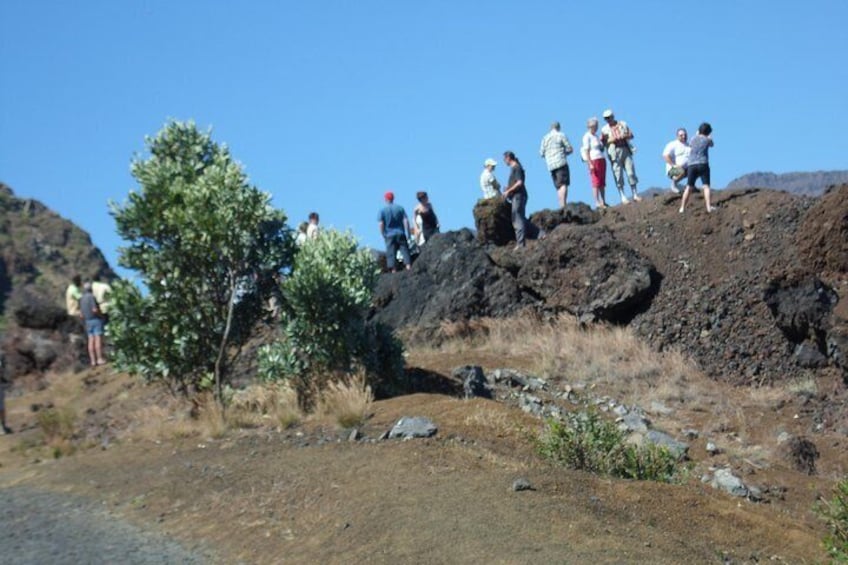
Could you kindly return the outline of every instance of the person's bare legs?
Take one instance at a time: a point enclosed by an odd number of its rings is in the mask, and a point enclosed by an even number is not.
[[[96,351],[95,340],[97,336],[89,335],[87,343],[88,348],[88,352],[90,360],[90,364],[92,367],[96,365],[98,359]]]
[[[94,345],[97,361],[95,362],[99,365],[105,364],[105,361],[102,350],[102,335],[94,335]]]
[[[710,185],[704,184],[702,188],[704,195],[705,204],[707,212],[711,212],[715,209],[711,206],[711,202]]]
[[[568,192],[568,185],[561,185],[557,190],[557,192],[560,208],[564,209],[566,204]]]
[[[685,209],[687,203],[691,192],[691,186],[687,184],[687,186],[685,187],[681,201],[681,205],[679,209],[679,213],[683,213]]]

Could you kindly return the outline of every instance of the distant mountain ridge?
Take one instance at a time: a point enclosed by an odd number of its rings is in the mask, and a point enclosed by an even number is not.
[[[839,170],[836,171],[794,172],[777,174],[770,172],[755,172],[746,174],[733,180],[727,185],[726,189],[763,188],[770,188],[798,195],[818,197],[822,195],[829,186],[848,183],[848,170]]]

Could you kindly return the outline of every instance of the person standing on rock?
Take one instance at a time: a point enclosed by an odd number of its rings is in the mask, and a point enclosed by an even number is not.
[[[516,240],[516,250],[525,247],[527,237],[535,238],[539,231],[526,219],[526,205],[528,198],[525,182],[525,172],[520,162],[512,151],[506,151],[504,155],[504,162],[509,166],[511,170],[507,186],[504,191],[503,195],[511,205],[511,218]]]
[[[682,197],[679,213],[684,213],[687,202],[697,180],[701,179],[706,209],[708,213],[715,211],[715,208],[711,206],[710,181],[709,150],[714,144],[711,136],[712,128],[709,123],[705,122],[698,127],[698,133],[692,140],[690,144],[690,152],[687,171],[687,184]]]
[[[666,164],[666,174],[671,180],[670,190],[675,193],[679,193],[681,188],[678,183],[686,176],[686,170],[691,149],[688,143],[688,134],[685,128],[679,128],[676,132],[676,138],[667,144],[663,151],[662,156]]]
[[[601,131],[601,141],[607,148],[608,157],[610,161],[614,180],[620,195],[622,204],[627,204],[631,201],[624,194],[624,173],[626,172],[631,190],[632,199],[637,202],[642,200],[637,193],[638,178],[636,174],[633,158],[633,148],[630,142],[634,136],[632,131],[625,122],[616,120],[612,109],[606,109],[603,114],[606,124]]]
[[[72,281],[67,288],[65,294],[67,316],[74,318],[78,318],[80,315],[79,301],[82,295],[81,288],[82,284],[81,280],[81,276],[77,274],[72,277]]]
[[[86,282],[83,287],[83,293],[79,301],[80,315],[84,319],[88,341],[88,350],[91,366],[102,365],[106,363],[102,351],[103,321],[101,317],[101,311],[92,291],[92,286],[91,282]]]
[[[420,191],[415,195],[419,203],[414,210],[414,222],[415,242],[420,247],[434,235],[439,232],[439,223],[435,212],[429,200],[428,194],[424,191]]]
[[[565,209],[570,181],[570,171],[567,161],[567,155],[572,153],[573,149],[568,139],[560,130],[560,125],[559,121],[554,121],[549,132],[541,139],[540,154],[545,160],[557,193],[560,208]]]
[[[396,272],[396,253],[400,251],[406,271],[411,269],[411,262],[407,239],[407,235],[410,231],[408,219],[403,207],[394,203],[394,193],[388,190],[384,195],[386,205],[381,210],[378,216],[379,230],[385,241],[386,249],[386,258],[387,268],[391,271]]]
[[[587,131],[582,138],[581,149],[581,158],[587,164],[596,207],[600,209],[606,208],[605,195],[606,163],[603,153],[604,147],[597,135],[599,123],[597,117],[592,117],[587,122]]]
[[[488,199],[495,198],[501,195],[500,191],[501,187],[494,175],[494,170],[497,164],[497,162],[493,159],[489,158],[484,161],[484,169],[480,177],[480,184],[483,195],[483,199]]]

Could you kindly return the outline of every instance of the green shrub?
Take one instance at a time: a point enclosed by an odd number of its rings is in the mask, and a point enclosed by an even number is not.
[[[394,383],[403,373],[402,345],[386,327],[368,324],[366,320],[378,274],[378,267],[370,252],[360,248],[352,235],[327,229],[315,240],[308,241],[298,250],[291,275],[284,280],[281,289],[285,300],[280,341],[262,347],[259,352],[258,369],[260,379],[267,381],[292,379],[300,394],[308,394],[310,388],[321,388],[320,378],[337,373],[349,374],[362,367],[374,383]]]
[[[537,449],[542,456],[570,468],[622,478],[671,482],[678,473],[678,459],[664,447],[651,444],[640,447],[626,443],[624,434],[611,422],[604,419],[595,411],[584,411],[577,413],[569,413],[564,421],[550,420],[544,432],[537,441]]]
[[[848,563],[848,476],[837,484],[834,490],[834,498],[829,501],[821,500],[815,510],[826,523],[829,532],[823,541],[825,547],[833,562],[840,563]]]

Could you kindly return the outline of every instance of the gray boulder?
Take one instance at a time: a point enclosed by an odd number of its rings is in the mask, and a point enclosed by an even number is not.
[[[743,482],[728,469],[720,469],[715,472],[711,482],[711,486],[729,493],[734,496],[743,497],[747,497],[750,491]]]
[[[391,439],[401,439],[424,438],[430,437],[436,434],[438,429],[436,425],[428,419],[423,417],[402,417],[391,430],[387,436]]]
[[[455,368],[452,372],[452,377],[462,382],[464,395],[466,399],[475,397],[492,398],[492,393],[484,373],[482,367],[474,365],[468,365]]]

